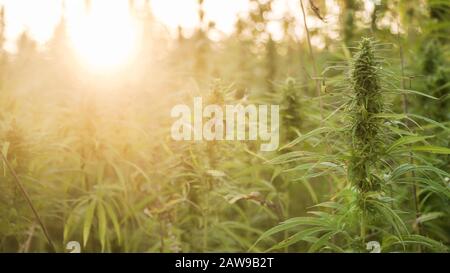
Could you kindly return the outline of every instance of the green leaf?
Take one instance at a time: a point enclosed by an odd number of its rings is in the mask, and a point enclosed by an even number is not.
[[[272,228],[263,233],[258,239],[255,243],[254,246],[262,240],[267,238],[277,233],[294,228],[296,227],[305,225],[306,226],[322,226],[324,225],[324,221],[320,219],[313,217],[296,217],[287,220]]]
[[[387,149],[387,153],[388,153],[397,148],[404,145],[413,143],[423,141],[427,139],[434,137],[432,136],[405,136],[400,138],[396,141]]]
[[[268,250],[267,251],[275,250],[276,249],[280,249],[302,241],[305,237],[309,236],[313,236],[315,234],[319,232],[325,231],[328,229],[321,227],[313,227],[298,232],[284,240],[272,247]]]
[[[336,202],[330,201],[326,201],[328,202],[325,202],[318,204],[312,207],[321,207],[337,209],[341,209],[343,206],[340,204]]]
[[[63,242],[67,242],[69,235],[70,232],[72,228],[73,222],[74,224],[74,220],[75,214],[73,213],[71,213],[68,218],[64,226],[63,235]]]
[[[407,235],[403,236],[403,242],[400,243],[415,244],[416,244],[424,246],[430,249],[431,250],[438,252],[447,252],[448,250],[446,246],[445,246],[441,243],[430,238],[424,236],[413,234],[409,234],[411,235]]]
[[[2,146],[2,150],[1,151],[5,158],[6,157],[7,159],[8,155],[8,151],[10,146],[10,143],[6,141],[7,142],[4,142]]]
[[[125,177],[123,173],[121,168],[120,168],[111,160],[110,159],[109,163],[113,168],[118,178],[120,183],[125,190],[126,187],[126,182]]]
[[[78,203],[72,211],[67,219],[67,220],[64,226],[63,237],[63,241],[66,242],[68,241],[70,233],[71,233],[73,226],[73,225],[77,223],[75,221],[77,216],[80,216],[76,213],[88,200],[86,199],[84,199]]]
[[[85,215],[84,223],[83,228],[83,246],[85,247],[88,241],[91,227],[92,225],[95,209],[96,205],[96,201],[92,201],[87,208]]]
[[[280,164],[284,164],[295,161],[299,160],[301,158],[306,158],[306,157],[310,158],[313,153],[301,151],[293,151],[295,152],[290,152],[276,157],[270,160],[266,161],[266,164],[274,164],[272,165]]]
[[[402,89],[398,89],[396,90],[400,92],[398,93],[409,94],[413,94],[423,96],[428,98],[437,100],[438,98],[435,97],[415,90]]]
[[[385,204],[381,202],[373,200],[369,200],[366,202],[369,202],[374,205],[378,212],[383,215],[387,223],[389,223],[394,229],[399,237],[401,238],[403,234],[409,234],[406,225],[401,218],[395,211]]]
[[[307,179],[302,179],[301,181],[302,183],[305,187],[310,195],[311,198],[314,203],[318,203],[318,198],[313,188],[310,183]]]
[[[414,151],[427,152],[438,154],[450,154],[450,149],[445,147],[435,146],[429,145],[427,146],[414,146],[407,149],[409,149]]]
[[[339,232],[340,231],[330,231],[322,236],[312,245],[308,251],[310,253],[316,252],[318,250],[323,246],[327,244],[327,243],[333,236]]]
[[[98,229],[99,237],[101,245],[102,251],[104,251],[106,243],[106,236],[107,222],[106,215],[104,207],[100,202],[97,207],[98,225]]]
[[[420,217],[416,219],[416,222],[421,223],[422,223],[436,219],[440,217],[444,216],[444,213],[440,212],[429,212],[431,213],[426,213],[421,215]]]
[[[308,170],[316,166],[318,164],[312,163],[305,163],[303,164],[299,164],[292,168],[286,169],[282,171],[286,173],[288,172],[297,171]]]
[[[320,127],[322,128],[318,128],[304,135],[297,137],[296,139],[282,147],[279,150],[290,148],[307,139],[314,136],[319,135],[326,132],[334,131],[337,130],[330,127]]]
[[[435,173],[435,174],[440,176],[444,176],[444,177],[449,175],[448,173],[440,169],[433,166],[421,165],[406,164],[402,164],[392,171],[391,175],[390,180],[394,181],[404,174],[413,171],[424,173],[429,172]],[[419,177],[417,177],[413,179],[419,179]]]
[[[109,204],[105,203],[105,208],[109,218],[113,224],[114,228],[118,241],[119,245],[121,245],[121,234],[120,225],[117,216],[112,208]]]
[[[150,178],[149,177],[145,172],[145,171],[140,168],[140,167],[133,163],[129,161],[125,160],[124,161],[125,163],[131,166],[137,170],[146,180],[146,182],[150,182]]]
[[[450,128],[449,128],[438,122],[426,117],[420,116],[422,115],[412,114],[408,114],[410,117],[423,120],[444,130],[446,131],[450,131]]]

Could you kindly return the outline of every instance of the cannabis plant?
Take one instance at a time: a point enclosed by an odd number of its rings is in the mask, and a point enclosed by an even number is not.
[[[414,251],[417,244],[430,250],[443,251],[447,248],[441,243],[415,233],[410,224],[411,219],[402,212],[406,187],[418,181],[422,188],[440,188],[441,196],[448,199],[449,190],[445,186],[446,172],[429,165],[416,165],[407,163],[408,153],[413,150],[443,153],[449,153],[448,149],[440,147],[420,146],[407,147],[408,144],[424,143],[427,139],[411,132],[401,120],[405,116],[392,113],[386,100],[390,99],[392,94],[401,94],[404,90],[392,87],[387,80],[391,73],[385,71],[384,63],[377,50],[381,45],[369,38],[365,38],[360,41],[356,52],[348,67],[347,78],[344,84],[346,101],[334,122],[339,128],[326,127],[317,129],[294,140],[295,144],[321,134],[334,139],[333,145],[338,146],[344,145],[345,149],[339,150],[335,148],[337,156],[314,157],[320,162],[309,166],[321,170],[323,165],[330,166],[334,175],[341,175],[347,181],[344,187],[328,201],[314,206],[318,210],[310,211],[313,217],[298,217],[290,219],[269,230],[261,236],[257,243],[282,231],[288,231],[292,235],[269,248],[272,250],[296,244],[307,244],[310,252],[322,251],[343,252],[362,252],[370,249],[373,240],[379,243],[382,251]],[[300,166],[304,165],[305,155],[301,156],[287,154],[272,160],[272,163],[286,162],[290,159],[299,162]],[[430,179],[414,177],[416,173],[426,174]],[[412,222],[416,223],[417,219],[413,216]],[[331,176],[330,172],[322,172]]]

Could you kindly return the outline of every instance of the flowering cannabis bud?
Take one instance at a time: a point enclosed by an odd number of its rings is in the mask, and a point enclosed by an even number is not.
[[[358,52],[355,57],[351,65],[350,78],[350,82],[353,94],[353,98],[350,105],[352,122],[351,153],[351,157],[349,169],[349,176],[351,183],[355,186],[362,192],[374,191],[380,189],[380,180],[372,171],[374,168],[381,150],[382,138],[380,134],[382,124],[382,120],[375,116],[383,112],[383,103],[381,91],[381,83],[378,71],[378,64],[375,55],[373,41],[365,37],[360,43]]]

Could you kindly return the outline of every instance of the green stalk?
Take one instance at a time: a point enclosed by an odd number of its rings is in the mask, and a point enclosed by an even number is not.
[[[363,242],[364,243],[365,243],[366,233],[366,218],[365,211],[362,212],[361,221],[360,232],[360,236]]]
[[[313,67],[313,78],[315,82],[316,88],[316,95],[319,99],[319,106],[320,116],[323,117],[322,114],[322,100],[320,97],[321,93],[321,89],[318,77],[318,69],[313,50],[311,42],[309,29],[306,20],[306,15],[304,7],[303,2],[304,1],[300,0],[302,14],[303,16],[303,21],[307,39],[308,46],[312,63]]]
[[[397,38],[399,49],[400,60],[401,68],[401,88],[405,91],[405,65],[403,47],[400,36],[400,24],[397,20],[398,29]],[[414,204],[415,214],[415,220],[420,216],[419,202],[417,194],[417,184],[415,180],[413,180],[412,187],[412,192]],[[406,116],[408,115],[409,109],[408,110],[409,103],[405,93],[402,97],[403,111]],[[414,165],[414,161],[412,151],[409,154],[409,160],[411,165]],[[417,233],[421,236],[421,228],[419,223],[417,226]],[[411,127],[411,122],[408,120],[405,120],[406,124]],[[415,173],[413,170],[410,176],[415,177]],[[419,252],[421,252],[421,247],[419,244]],[[411,78],[409,81],[411,90]]]
[[[209,207],[209,197],[210,199],[209,192],[210,190],[208,178],[205,180],[207,186],[206,189],[206,198],[205,202],[206,202],[205,206],[203,209],[203,252],[206,253],[208,248],[208,227]]]
[[[56,249],[49,235],[48,231],[43,222],[36,209],[31,200],[31,199],[22,183],[21,182],[18,176],[13,167],[12,167],[7,159],[4,154],[0,152],[1,156],[7,167],[10,171],[13,177],[16,184],[29,205],[36,219],[41,227],[50,247],[52,251],[52,252],[56,252]]]

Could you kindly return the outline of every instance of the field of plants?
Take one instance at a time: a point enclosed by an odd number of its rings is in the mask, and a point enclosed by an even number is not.
[[[130,1],[126,4],[142,34],[134,58],[116,70],[105,73],[92,72],[81,62],[69,38],[70,26],[62,15],[49,41],[39,45],[26,30],[15,42],[16,51],[5,50],[8,23],[8,5],[0,11],[0,252],[70,252],[70,246],[78,243],[82,252],[371,252],[449,252],[450,241],[450,1],[443,0],[295,0],[281,16],[274,11],[284,0],[248,0],[248,11],[236,15],[232,32],[222,33],[204,10],[208,0],[194,0],[198,22],[194,30],[180,27],[171,32],[153,16],[150,1]],[[170,111],[177,104],[192,106],[195,97],[202,97],[204,105],[280,105],[279,147],[274,151],[260,151],[261,140],[223,141],[176,141],[170,136],[174,120]],[[121,34],[111,28],[107,34],[98,32],[98,38]],[[99,56],[115,44],[105,45],[92,55]],[[96,0],[84,1],[87,14]]]

